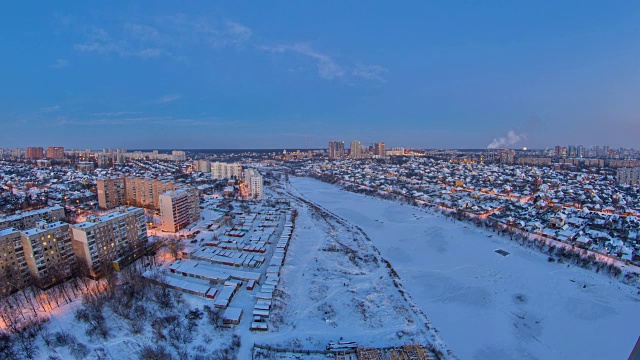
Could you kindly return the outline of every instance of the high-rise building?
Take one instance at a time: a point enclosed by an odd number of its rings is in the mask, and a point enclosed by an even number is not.
[[[25,150],[25,158],[28,159],[42,159],[44,156],[44,151],[42,147],[27,147]]]
[[[98,179],[97,181],[98,203],[100,208],[109,209],[122,205],[136,206],[150,208],[158,208],[159,204],[159,196],[164,192],[175,189],[177,186],[170,182],[153,179],[134,178],[126,177],[114,177],[116,178]]]
[[[621,168],[617,170],[617,179],[618,183],[623,184],[636,186],[640,185],[640,167],[634,167],[632,168]]]
[[[206,173],[211,172],[211,162],[207,160],[195,160],[193,164],[193,171],[196,172],[201,172]]]
[[[64,159],[64,148],[62,147],[47,147],[46,152],[46,156],[48,159],[59,160]]]
[[[379,143],[375,143],[374,150],[374,155],[382,157],[384,157],[386,156],[386,152],[385,143],[383,142],[377,142]]]
[[[217,180],[230,179],[240,179],[242,176],[242,165],[238,163],[230,163],[213,162],[211,165],[211,172],[212,178]]]
[[[174,161],[185,161],[186,159],[186,153],[183,151],[177,150],[173,150],[172,153],[172,157]]]
[[[577,150],[576,146],[572,145],[569,145],[568,148],[568,157],[572,157],[572,158],[577,156]]]
[[[30,281],[30,277],[20,233],[19,231],[13,228],[0,230],[0,253],[4,256],[0,256],[0,274],[3,278],[0,284],[0,294],[5,294],[14,292],[28,285]]]
[[[143,209],[132,207],[122,207],[118,210],[99,217],[94,216],[88,217],[86,221],[76,224],[70,225],[72,237],[73,250],[76,257],[87,265],[91,276],[98,277],[106,267],[112,266],[112,262],[136,255],[143,247],[147,240],[145,214]]]
[[[358,159],[361,158],[361,148],[360,150],[361,145],[359,141],[352,141],[350,145],[350,158],[354,159]]]
[[[101,209],[110,209],[126,203],[125,198],[125,181],[124,177],[113,177],[115,178],[97,179],[97,186],[98,204]]]
[[[257,170],[253,169],[244,169],[244,180],[247,186],[248,196],[251,198],[261,199],[264,195],[263,188],[263,178]]]
[[[22,213],[17,213],[8,217],[0,218],[0,229],[13,228],[20,230],[24,230],[34,228],[38,222],[44,221],[51,222],[57,222],[63,220],[65,217],[65,211],[63,207],[59,206],[53,206],[45,208]]]
[[[329,157],[333,159],[342,158],[344,155],[344,150],[345,150],[343,141],[330,141],[329,144]]]
[[[576,152],[576,156],[579,158],[581,158],[585,157],[585,150],[584,146],[580,145],[577,148]]]
[[[75,261],[69,228],[69,224],[61,222],[49,223],[42,221],[37,223],[35,228],[21,231],[21,238],[27,265],[32,276],[36,281],[36,285],[42,288],[47,288],[70,277],[71,273],[71,269]]]
[[[500,162],[503,164],[512,165],[514,164],[515,152],[516,151],[508,149],[506,150],[502,150],[500,153]]]
[[[165,192],[159,197],[160,207],[160,213],[162,224],[162,230],[170,232],[178,232],[199,219],[199,197],[197,188],[183,188]]]

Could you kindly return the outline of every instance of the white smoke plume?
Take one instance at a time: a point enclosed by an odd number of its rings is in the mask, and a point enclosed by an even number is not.
[[[514,145],[519,142],[526,139],[526,135],[522,134],[518,134],[514,131],[510,130],[505,137],[498,138],[494,138],[492,142],[488,145],[487,149],[497,149],[504,148],[508,146]]]

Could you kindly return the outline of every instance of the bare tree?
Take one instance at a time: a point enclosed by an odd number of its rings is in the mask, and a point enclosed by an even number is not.
[[[168,249],[170,254],[174,259],[178,259],[181,253],[185,248],[184,242],[179,238],[175,236],[170,236],[165,243],[167,248]]]

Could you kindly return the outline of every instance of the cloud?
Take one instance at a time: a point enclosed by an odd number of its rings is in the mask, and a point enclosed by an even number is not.
[[[328,55],[320,52],[314,49],[309,45],[304,43],[298,43],[290,45],[262,46],[257,47],[261,50],[276,53],[294,52],[303,55],[312,59],[315,61],[318,74],[323,78],[331,80],[335,78],[341,77],[345,74],[345,70],[339,65]]]
[[[75,49],[82,52],[103,54],[104,55],[117,55],[124,58],[129,57],[136,57],[145,59],[150,58],[154,58],[162,56],[171,56],[170,52],[160,47],[151,45],[150,44],[134,43],[126,39],[114,40],[110,34],[105,30],[99,27],[91,26],[88,31],[87,39],[84,43],[74,44]],[[134,31],[139,35],[145,31],[140,27],[136,27]]]
[[[181,98],[183,96],[179,94],[169,94],[171,95],[166,95],[162,97],[157,100],[156,101],[157,104],[165,104],[173,102]]]
[[[49,67],[57,69],[66,68],[69,64],[68,60],[64,59],[58,59]]]
[[[140,114],[142,112],[126,111],[119,111],[115,112],[107,112],[93,113],[89,115],[96,116],[111,116],[115,117],[119,116],[130,115]]]
[[[43,113],[50,113],[59,111],[62,108],[58,105],[54,105],[54,106],[42,108],[39,110]]]
[[[494,138],[492,142],[488,145],[487,149],[498,149],[503,148],[514,145],[519,142],[526,139],[526,135],[522,134],[516,134],[514,130],[510,130],[505,137],[498,138]]]
[[[366,65],[358,64],[354,70],[352,71],[352,75],[358,77],[369,80],[376,80],[382,82],[386,82],[386,79],[382,76],[387,73],[389,73],[387,69],[381,66],[373,65]]]

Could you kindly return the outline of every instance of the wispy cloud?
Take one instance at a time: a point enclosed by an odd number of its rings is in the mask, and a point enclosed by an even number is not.
[[[118,111],[114,112],[107,112],[93,113],[89,115],[96,116],[104,116],[115,117],[127,115],[134,115],[139,114],[142,112],[132,111]]]
[[[377,65],[352,64],[336,61],[335,55],[319,50],[310,43],[301,42],[266,44],[255,37],[252,29],[240,22],[212,17],[176,14],[168,16],[149,17],[133,22],[123,22],[109,28],[109,32],[100,26],[92,25],[82,27],[83,41],[75,44],[74,48],[81,52],[130,58],[150,59],[163,57],[186,61],[197,52],[189,53],[187,49],[205,48],[219,50],[224,48],[255,49],[263,52],[295,55],[304,57],[314,64],[317,74],[323,79],[331,80],[348,78],[352,79],[357,78],[382,82],[386,82],[387,68]]]
[[[59,111],[62,108],[58,105],[54,105],[54,106],[42,108],[41,107],[40,112],[45,113],[50,113]]]
[[[358,77],[369,80],[376,80],[382,82],[386,82],[386,79],[384,78],[384,74],[389,73],[387,69],[381,66],[375,65],[366,65],[358,64],[354,70],[352,71],[352,75]]]
[[[180,99],[183,96],[179,94],[169,94],[171,95],[166,95],[156,100],[156,104],[165,104],[173,102]]]
[[[69,61],[65,59],[58,59],[49,67],[56,69],[60,69],[65,68],[69,65]]]
[[[91,26],[87,32],[87,39],[85,42],[73,45],[75,49],[82,52],[103,54],[104,55],[116,55],[124,58],[128,57],[149,58],[154,58],[166,55],[170,57],[171,53],[165,49],[149,44],[145,44],[131,41],[127,39],[120,39],[116,40],[105,30],[99,27]]]
[[[262,50],[277,53],[292,52],[300,54],[310,58],[315,61],[318,74],[323,78],[331,80],[338,77],[342,77],[345,73],[344,69],[334,61],[332,57],[327,54],[318,51],[312,48],[309,44],[301,43],[295,43],[297,44],[288,45],[284,44],[273,46],[259,46],[258,48]]]

